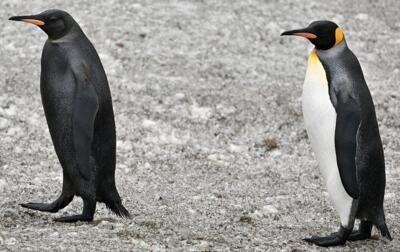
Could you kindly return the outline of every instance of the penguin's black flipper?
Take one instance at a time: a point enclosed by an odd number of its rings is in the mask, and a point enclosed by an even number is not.
[[[350,95],[346,95],[338,93],[336,97],[337,101],[335,108],[337,113],[335,135],[335,144],[338,167],[342,183],[346,191],[352,198],[357,199],[359,196],[359,191],[356,173],[357,173],[356,164],[357,134],[361,119],[360,111],[357,101]]]
[[[73,105],[73,137],[75,154],[79,172],[85,180],[90,180],[91,169],[90,162],[91,150],[94,127],[94,123],[99,106],[97,94],[94,85],[89,80],[88,68],[83,64],[83,71],[74,71],[74,74],[76,82],[75,95]]]

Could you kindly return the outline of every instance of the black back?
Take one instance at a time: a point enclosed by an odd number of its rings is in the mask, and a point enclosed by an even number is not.
[[[73,174],[77,165],[82,176],[88,178],[92,169],[89,164],[90,157],[94,157],[97,168],[96,176],[110,177],[114,178],[116,142],[114,116],[111,97],[108,82],[102,64],[94,47],[84,34],[78,24],[75,22],[69,33],[56,40],[47,40],[43,50],[42,58],[41,89],[42,101],[53,142],[58,156],[64,168]],[[76,161],[75,167],[71,167],[71,160]],[[101,184],[101,177],[95,180]]]
[[[365,80],[361,67],[356,57],[348,47],[344,39],[340,44],[328,50],[317,50],[317,54],[326,72],[329,88],[329,94],[333,105],[337,113],[337,117],[335,137],[335,143],[338,165],[341,179],[346,191],[354,198],[359,198],[359,211],[358,215],[367,215],[374,218],[383,213],[383,201],[385,185],[385,169],[383,149],[377,122],[373,101]]]

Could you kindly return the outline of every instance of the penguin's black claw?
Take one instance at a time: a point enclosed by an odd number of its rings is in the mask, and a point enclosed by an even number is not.
[[[53,205],[54,204],[36,203],[23,203],[19,205],[21,206],[29,209],[36,210],[46,212],[50,212],[54,213],[58,211],[58,208]]]
[[[71,223],[78,222],[78,221],[89,222],[93,221],[93,216],[75,215],[71,215],[73,216],[67,216],[56,218],[53,220],[57,222]]]

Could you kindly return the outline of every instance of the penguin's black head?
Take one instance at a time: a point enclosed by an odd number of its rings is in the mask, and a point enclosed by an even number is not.
[[[340,43],[344,39],[344,35],[342,31],[338,26],[338,25],[333,22],[329,21],[313,21],[309,26],[305,28],[287,31],[283,32],[280,36],[286,35],[290,35],[301,36],[307,38],[310,42],[314,44],[317,49],[326,50],[331,48]]]
[[[10,20],[17,21],[21,21],[34,24],[41,28],[49,37],[49,39],[54,40],[61,38],[69,32],[75,23],[74,19],[66,12],[61,10],[51,9],[53,10],[48,10],[36,15],[24,16],[14,16],[8,19]]]

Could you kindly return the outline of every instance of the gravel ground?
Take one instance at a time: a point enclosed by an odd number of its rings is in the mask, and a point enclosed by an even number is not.
[[[383,239],[349,243],[344,247],[330,249],[330,251],[400,251],[399,235],[400,199],[399,191],[400,167],[400,116],[399,91],[400,21],[398,15],[400,2],[395,0],[369,1],[279,1],[128,1],[116,0],[94,1],[31,1],[1,0],[0,5],[0,140],[0,250],[11,251],[228,251],[317,251],[321,249],[302,242],[301,238],[314,234],[327,234],[337,229],[339,220],[328,198],[307,138],[302,119],[300,97],[305,72],[307,52],[311,47],[305,40],[279,37],[282,30],[307,26],[312,20],[329,19],[340,24],[345,32],[348,44],[359,58],[375,101],[386,156],[387,184],[385,206],[388,225],[394,239],[391,243]],[[116,115],[118,142],[117,184],[126,206],[134,217],[130,220],[119,219],[107,211],[104,205],[98,204],[94,223],[61,224],[53,222],[53,217],[81,212],[82,201],[77,197],[71,205],[54,215],[21,209],[17,204],[30,201],[52,201],[60,194],[62,178],[60,167],[52,145],[42,109],[39,90],[40,56],[46,36],[35,26],[6,21],[12,15],[36,13],[49,8],[65,9],[73,15],[97,48],[109,78]]]

